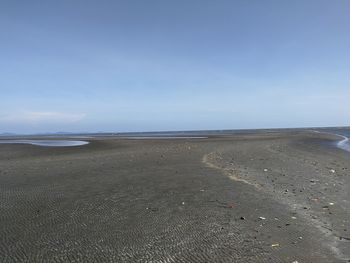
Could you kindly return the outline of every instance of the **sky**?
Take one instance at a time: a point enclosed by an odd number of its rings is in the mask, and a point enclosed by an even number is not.
[[[292,127],[337,126],[350,125],[350,1],[346,0],[214,0],[123,0],[84,0],[38,1],[0,0],[0,132],[28,133],[65,131],[70,132],[109,132],[265,128]]]

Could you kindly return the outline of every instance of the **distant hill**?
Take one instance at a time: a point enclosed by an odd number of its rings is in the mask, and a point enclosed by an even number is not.
[[[6,132],[4,133],[0,133],[0,136],[13,136],[18,134]]]

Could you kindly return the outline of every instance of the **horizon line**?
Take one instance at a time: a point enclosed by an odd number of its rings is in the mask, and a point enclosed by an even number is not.
[[[231,129],[227,128],[223,129],[204,129],[196,130],[192,129],[188,130],[164,130],[142,131],[126,131],[122,132],[114,131],[106,131],[90,132],[86,131],[76,132],[68,132],[70,131],[64,132],[60,131],[56,132],[47,132],[27,133],[5,132],[0,133],[0,136],[10,136],[33,135],[69,135],[92,134],[127,134],[150,133],[175,133],[186,132],[190,133],[193,132],[214,132],[237,131],[252,131],[257,130],[255,131],[264,130],[298,130],[303,129],[301,130],[308,129],[327,129],[334,128],[338,129],[343,128],[350,128],[350,125],[343,125],[339,126],[312,126],[290,127],[277,127],[255,128],[243,128]]]

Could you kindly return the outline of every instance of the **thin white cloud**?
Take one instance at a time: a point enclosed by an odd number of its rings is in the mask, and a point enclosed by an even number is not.
[[[61,112],[39,111],[24,111],[26,112],[21,112],[9,114],[0,117],[0,122],[13,123],[34,124],[55,123],[62,124],[79,122],[87,115],[83,113],[65,113]]]

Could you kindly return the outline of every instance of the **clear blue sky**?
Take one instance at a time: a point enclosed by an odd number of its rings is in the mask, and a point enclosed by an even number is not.
[[[157,0],[92,1],[88,0],[33,1],[1,0],[0,8],[0,132],[16,132],[21,133],[67,131],[131,131],[252,128],[350,125],[350,1],[346,0],[236,0]]]

